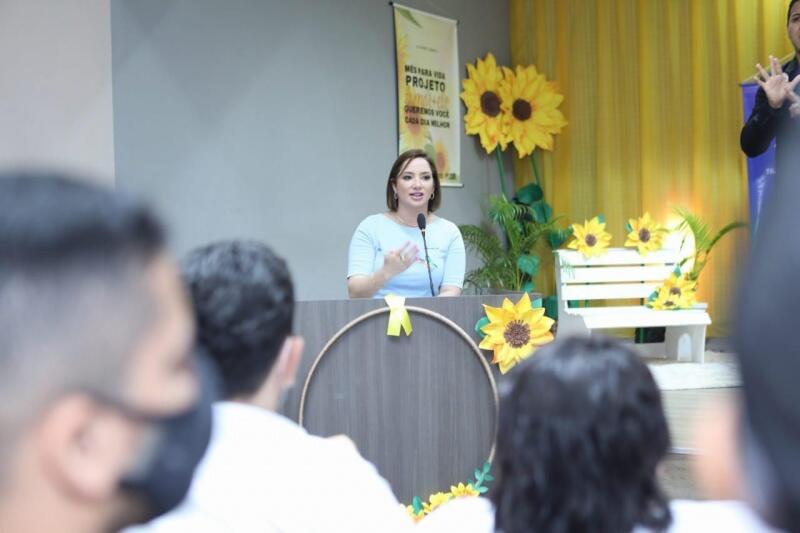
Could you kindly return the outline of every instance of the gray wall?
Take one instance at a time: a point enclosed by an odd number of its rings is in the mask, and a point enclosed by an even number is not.
[[[80,9],[72,2],[61,0],[0,0],[0,168],[27,166],[57,168],[83,174],[103,183],[113,183],[114,168],[112,102],[110,9],[108,0],[80,0]]]
[[[353,231],[363,217],[385,209],[384,190],[389,167],[396,156],[396,100],[392,10],[385,0],[111,0],[116,177],[119,187],[150,197],[172,225],[175,250],[181,254],[193,246],[218,238],[247,237],[267,241],[290,262],[300,299],[345,298],[347,248]],[[462,65],[492,50],[501,63],[509,63],[507,2],[497,0],[440,0],[436,2],[409,0],[408,5],[459,20],[459,52]],[[457,223],[478,222],[486,195],[498,190],[495,161],[481,153],[477,138],[462,135],[461,166],[465,188],[444,190],[441,215]]]

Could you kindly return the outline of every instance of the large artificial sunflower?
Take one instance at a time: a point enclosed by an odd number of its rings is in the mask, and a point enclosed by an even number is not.
[[[667,234],[667,230],[657,222],[651,218],[649,213],[646,212],[640,219],[629,219],[628,228],[629,232],[624,246],[636,247],[640,255],[646,255],[651,252],[659,250],[663,247],[664,241]]]
[[[502,151],[506,148],[507,142],[502,129],[501,98],[499,94],[502,71],[497,65],[494,55],[489,52],[484,60],[477,59],[475,67],[471,64],[467,64],[468,78],[462,81],[463,90],[460,96],[467,108],[464,120],[466,133],[470,135],[479,134],[481,144],[487,153],[491,153],[499,144]]]
[[[482,327],[481,331],[486,334],[480,344],[480,348],[494,350],[494,358],[491,362],[499,365],[500,371],[504,374],[511,368],[534,353],[537,348],[552,341],[554,337],[551,331],[554,321],[544,315],[544,308],[532,308],[529,294],[525,293],[515,306],[508,298],[504,299],[502,307],[484,306],[489,323]]]
[[[605,231],[606,222],[600,222],[600,217],[596,216],[583,224],[572,224],[574,239],[568,244],[568,248],[575,249],[582,253],[587,258],[601,256],[606,252],[611,240],[611,234]]]
[[[553,150],[553,135],[558,134],[567,123],[562,113],[557,109],[563,100],[563,96],[556,93],[553,83],[547,82],[544,75],[538,73],[534,65],[526,66],[516,66],[516,72],[503,66],[504,77],[500,84],[500,93],[503,127],[507,142],[513,142],[520,158],[530,155],[538,147],[548,150]]]

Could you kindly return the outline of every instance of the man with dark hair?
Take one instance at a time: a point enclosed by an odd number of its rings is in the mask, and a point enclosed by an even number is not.
[[[214,405],[214,432],[207,456],[201,464],[186,503],[175,512],[147,526],[146,531],[169,532],[231,531],[242,532],[256,531],[305,532],[340,531],[365,533],[403,531],[413,525],[385,482],[348,440],[340,437],[327,439],[311,436],[293,422],[277,414],[284,393],[293,385],[303,349],[303,339],[292,334],[294,300],[292,283],[285,262],[264,245],[256,242],[233,241],[216,243],[192,251],[185,261],[184,272],[194,303],[199,342],[216,363],[224,381],[226,401]]]
[[[742,149],[748,157],[755,157],[766,151],[773,139],[777,139],[776,144],[776,173],[779,178],[793,174],[798,163],[797,148],[800,141],[800,97],[797,93],[800,82],[800,67],[797,62],[800,57],[800,0],[791,0],[787,14],[787,30],[788,36],[795,50],[795,56],[786,65],[781,65],[777,58],[770,56],[769,72],[759,64],[755,66],[758,71],[755,78],[760,86],[752,112],[741,132],[740,143]]]
[[[210,425],[200,416],[198,378],[190,351],[193,328],[187,300],[176,268],[165,253],[162,227],[148,210],[114,193],[57,176],[0,175],[0,529],[3,533],[70,532],[79,533],[109,531],[168,511],[182,500],[207,442]]]

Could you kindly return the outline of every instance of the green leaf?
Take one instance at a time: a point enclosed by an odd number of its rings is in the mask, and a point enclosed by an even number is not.
[[[550,295],[545,298],[544,301],[545,315],[554,320],[558,320],[558,303],[556,295]]]
[[[538,223],[543,224],[547,222],[552,216],[553,211],[551,206],[547,203],[542,201],[536,203],[532,206],[534,219]]]
[[[489,474],[487,474],[484,479],[487,481],[493,481],[494,479],[494,477]]]
[[[484,493],[488,492],[488,488],[483,486],[477,489],[480,494],[484,494]]]
[[[529,183],[518,190],[516,196],[517,200],[522,204],[531,205],[539,201],[543,198],[543,192],[541,187],[534,183]]]
[[[538,256],[526,254],[520,256],[517,260],[517,267],[523,272],[524,272],[534,278],[538,272],[540,264],[540,260]]]
[[[532,304],[532,308],[541,308],[543,305],[542,299],[540,298],[536,298],[538,299],[533,300],[531,306]]]
[[[548,241],[552,249],[557,249],[563,245],[571,236],[573,232],[572,227],[564,229],[557,229],[550,232],[548,236]]]
[[[677,265],[675,269],[673,270],[673,274],[677,276],[677,277],[681,277],[682,274],[680,265]]]
[[[490,323],[489,317],[484,316],[477,321],[474,328],[476,333],[483,339],[486,335],[482,330],[484,326]]]
[[[415,514],[419,514],[422,511],[423,507],[420,497],[416,496],[412,499],[412,507],[414,511]]]
[[[634,230],[629,222],[625,224],[625,227],[626,233],[630,233]]]
[[[603,214],[599,214],[598,216],[597,214],[598,221],[601,223],[605,223],[606,221],[606,220]]]
[[[476,480],[480,479],[481,475],[481,473],[480,471],[476,469],[474,472],[474,477],[475,475]]]
[[[396,12],[408,20],[422,30],[422,27],[418,21],[414,17],[411,12],[404,8],[394,5]]]

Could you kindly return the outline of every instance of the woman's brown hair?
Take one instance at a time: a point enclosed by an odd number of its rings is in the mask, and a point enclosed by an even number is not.
[[[433,212],[441,206],[441,187],[437,169],[435,163],[424,150],[417,149],[413,149],[404,152],[398,156],[391,168],[386,187],[386,203],[390,211],[397,211],[398,203],[393,187],[399,175],[401,175],[411,161],[418,158],[424,159],[430,165],[434,185],[433,198],[428,201],[428,211]]]

